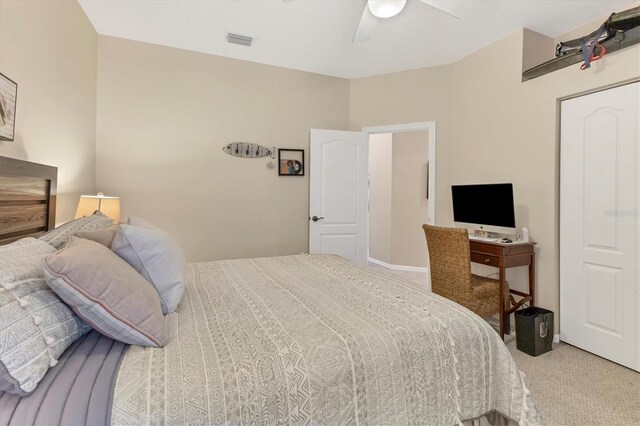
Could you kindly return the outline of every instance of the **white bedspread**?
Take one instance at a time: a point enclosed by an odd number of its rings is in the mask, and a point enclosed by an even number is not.
[[[166,317],[171,341],[164,349],[131,347],[123,360],[117,380],[112,417],[112,424],[309,424],[452,425],[496,411],[522,425],[536,425],[542,422],[536,407],[513,360],[497,333],[482,319],[462,307],[403,280],[360,267],[336,256],[297,256],[219,261],[189,265],[189,278],[186,293],[176,313]]]

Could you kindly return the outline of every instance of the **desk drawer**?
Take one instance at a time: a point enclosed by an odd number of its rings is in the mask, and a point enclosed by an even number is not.
[[[500,263],[499,257],[491,256],[483,253],[471,252],[470,254],[471,258],[471,262],[487,265],[495,267],[499,267],[499,261]]]

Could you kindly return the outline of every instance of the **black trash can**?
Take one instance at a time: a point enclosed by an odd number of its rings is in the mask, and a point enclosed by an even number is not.
[[[516,332],[516,343],[517,349],[532,356],[537,356],[552,350],[553,335],[554,329],[554,315],[552,311],[537,307],[529,307],[515,312]]]

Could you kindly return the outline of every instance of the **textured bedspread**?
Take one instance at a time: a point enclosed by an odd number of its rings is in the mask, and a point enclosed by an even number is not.
[[[167,317],[171,341],[165,349],[131,347],[126,353],[116,382],[112,419],[113,424],[302,424],[452,425],[495,411],[523,425],[541,424],[539,413],[511,356],[495,331],[484,321],[464,308],[404,281],[359,267],[336,256],[299,256],[221,261],[190,265],[187,290],[177,312]]]

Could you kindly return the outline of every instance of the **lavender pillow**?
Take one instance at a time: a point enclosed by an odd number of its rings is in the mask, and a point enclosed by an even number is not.
[[[83,231],[76,234],[77,237],[87,239],[101,244],[108,248],[111,248],[112,243],[118,230],[118,226],[114,226],[106,229],[97,230],[93,231]]]
[[[99,332],[115,340],[130,344],[154,347],[163,347],[166,343],[166,329],[158,295],[150,285],[131,267],[106,247],[96,242],[74,237],[65,248],[45,258],[43,270],[48,284],[78,315]]]
[[[182,298],[185,287],[186,275],[186,260],[180,245],[167,233],[135,217],[130,217],[128,224],[120,226],[111,246],[112,250],[136,270],[150,283],[154,286],[160,297],[163,313],[168,314],[174,312]]]

